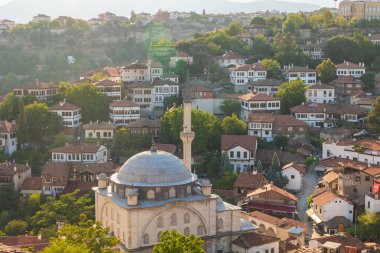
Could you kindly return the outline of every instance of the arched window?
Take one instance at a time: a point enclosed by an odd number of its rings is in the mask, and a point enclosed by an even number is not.
[[[169,190],[169,198],[172,198],[176,197],[176,193],[175,188],[171,187]]]
[[[187,236],[190,234],[190,228],[188,227],[187,226],[184,230],[184,235]]]
[[[219,218],[217,221],[217,229],[219,230],[223,229],[223,219]]]
[[[203,225],[199,225],[197,228],[197,235],[201,236],[202,235],[204,234],[204,229]]]
[[[145,233],[143,236],[143,244],[149,244],[149,234]]]
[[[170,218],[171,222],[171,226],[173,226],[177,225],[177,218],[176,214],[173,213]]]
[[[185,213],[184,218],[184,224],[186,224],[190,223],[190,217],[189,213]]]
[[[155,199],[155,194],[154,190],[148,190],[147,195],[147,199]]]
[[[164,221],[163,217],[159,216],[161,217],[158,217],[157,222],[157,228],[163,228],[164,226]]]
[[[191,195],[191,191],[192,191],[190,184],[188,187],[187,185],[187,195]]]
[[[161,230],[157,235],[157,242],[160,242],[161,240],[161,232],[162,234]]]

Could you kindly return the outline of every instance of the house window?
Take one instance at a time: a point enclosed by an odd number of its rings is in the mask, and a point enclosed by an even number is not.
[[[295,179],[295,175],[291,175],[291,179]]]
[[[370,181],[370,176],[366,176],[365,179],[365,181],[368,181],[366,182]]]
[[[230,158],[234,158],[234,152],[232,151],[230,151]]]
[[[275,249],[273,248],[271,248],[271,253],[274,253],[275,251]]]
[[[247,158],[248,154],[247,156],[247,152],[244,152],[243,154],[244,158]]]
[[[240,151],[237,151],[237,158],[240,158]]]
[[[223,219],[219,218],[221,219],[218,219],[217,224],[217,229],[219,230],[223,229]]]
[[[368,201],[367,206],[368,209],[370,209],[370,201]]]
[[[159,217],[157,220],[157,228],[163,228],[164,226],[164,222],[163,217]]]
[[[143,243],[145,244],[149,244],[149,234],[144,234],[143,239]]]

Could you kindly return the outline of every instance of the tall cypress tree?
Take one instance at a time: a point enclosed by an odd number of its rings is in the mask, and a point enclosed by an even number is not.
[[[28,132],[26,118],[24,110],[24,102],[23,98],[21,98],[20,105],[20,110],[19,108],[20,113],[18,121],[18,125],[17,136],[18,141],[21,145],[22,147],[28,140]]]

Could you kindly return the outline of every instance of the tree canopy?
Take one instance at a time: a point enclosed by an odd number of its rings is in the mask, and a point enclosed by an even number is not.
[[[323,83],[327,83],[335,79],[336,77],[336,71],[335,64],[330,60],[332,59],[326,58],[328,59],[324,59],[317,67],[316,70],[319,78]]]
[[[281,101],[281,110],[285,113],[289,113],[289,109],[294,106],[299,105],[306,101],[305,91],[305,87],[302,80],[296,80],[289,82],[282,83],[277,94]]]
[[[377,97],[375,101],[373,103],[370,111],[367,117],[368,117],[368,123],[370,124],[371,128],[375,130],[378,133],[380,133],[380,97]]]
[[[237,100],[228,99],[224,100],[220,106],[220,110],[222,111],[224,115],[228,116],[233,114],[240,115],[241,107],[240,102]]]
[[[185,236],[173,230],[171,231],[166,231],[162,232],[161,237],[161,241],[156,244],[153,249],[153,253],[176,253],[180,252],[193,253],[205,253],[206,251],[204,250],[205,242],[201,238],[194,236],[196,235],[190,234],[189,236]]]
[[[232,114],[231,116],[228,116],[224,118],[221,124],[222,130],[223,130],[223,134],[230,135],[246,135],[247,133],[247,127],[246,123],[238,118],[236,114]]]

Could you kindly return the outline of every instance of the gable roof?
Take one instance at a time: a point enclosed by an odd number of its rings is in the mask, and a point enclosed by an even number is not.
[[[323,180],[327,182],[328,183],[330,183],[336,180],[338,180],[338,174],[336,172],[332,171],[328,172],[323,178]]]
[[[239,99],[247,101],[280,101],[280,99],[279,98],[264,94],[260,93],[249,93],[239,96]]]
[[[82,109],[80,107],[73,104],[69,103],[65,101],[61,102],[57,104],[50,107],[51,112],[52,111],[65,110],[70,110],[75,111],[73,110],[78,110]]]
[[[141,119],[140,119],[132,122],[127,125],[126,128],[160,128],[160,120]]]
[[[340,64],[336,65],[336,69],[365,69],[365,67],[359,65],[348,61],[346,61]]]
[[[110,80],[106,78],[107,79],[104,79],[93,84],[96,86],[120,86],[120,84],[111,80]]]
[[[332,81],[331,80],[331,84],[362,84],[364,83],[360,80],[354,78],[353,76],[349,75],[347,76],[342,76]]]
[[[263,181],[266,181],[266,179],[263,173],[257,173],[255,174],[251,172],[244,172],[240,173],[234,184],[234,187],[246,188],[255,189],[260,187]]]
[[[291,73],[296,72],[316,72],[316,70],[308,68],[309,67],[293,66],[289,67],[291,68],[285,68],[281,69],[281,72]]]
[[[319,243],[323,244],[326,242],[332,242],[339,243],[344,247],[354,247],[360,249],[358,250],[366,249],[367,247],[364,243],[357,238],[345,232],[337,234],[326,236],[318,238],[313,238],[312,240],[318,241]]]
[[[6,120],[4,121],[0,121],[0,133],[9,133],[16,132],[17,130],[17,126],[15,122],[10,122]]]
[[[28,166],[23,164],[19,164],[7,161],[6,162],[0,163],[0,176],[12,176],[17,174],[18,173],[25,172],[32,169]]]
[[[300,172],[301,174],[305,174],[306,170],[305,166],[303,165],[292,162],[293,163],[289,163],[282,167],[282,170],[287,170],[285,169],[293,168]]]
[[[66,145],[62,147],[58,147],[51,150],[52,153],[96,153],[99,149],[102,146],[96,143],[80,143],[79,141],[75,142],[76,143]]]
[[[250,249],[250,248],[268,244],[271,243],[280,241],[280,239],[278,238],[265,235],[254,232],[250,233],[248,233],[240,235],[239,237],[232,241],[232,244],[234,244],[245,249]]]
[[[262,67],[261,63],[259,62],[252,64],[246,64],[240,65],[229,69],[232,71],[252,71],[250,70],[257,71],[266,71],[266,69]]]
[[[252,152],[256,151],[256,141],[257,141],[255,136],[241,135],[222,135],[221,146],[221,150],[225,151],[229,150],[237,146],[240,146]]]
[[[262,79],[264,80],[259,80],[247,83],[249,84],[247,85],[254,86],[270,86],[279,87],[281,84],[280,80],[274,79]]]
[[[334,90],[334,87],[326,84],[321,83],[318,83],[311,85],[307,87],[308,91],[310,89],[330,89]]]
[[[22,190],[41,190],[42,192],[42,178],[40,177],[27,177],[24,181],[22,186],[21,189]]]
[[[337,198],[341,199],[351,204],[348,200],[343,197],[336,194],[329,190],[326,190],[314,195],[313,195],[312,199],[313,203],[314,203],[319,206],[323,206],[331,202]]]
[[[231,51],[232,50],[230,50],[226,52],[220,57],[218,58],[222,59],[242,59],[242,57],[239,53]]]
[[[275,117],[275,121],[274,125],[280,126],[278,125],[289,126],[303,126],[307,127],[308,126],[306,122],[299,120],[293,116],[289,115],[276,115]]]
[[[298,199],[296,196],[290,193],[285,190],[278,187],[272,184],[268,184],[264,186],[253,191],[246,195],[248,196],[246,197],[258,195],[269,191],[273,191],[283,196],[292,200],[297,201]]]
[[[99,121],[95,121],[97,122],[91,122],[87,124],[84,124],[83,127],[84,130],[115,130],[117,129],[117,125],[113,124],[114,123]]]

